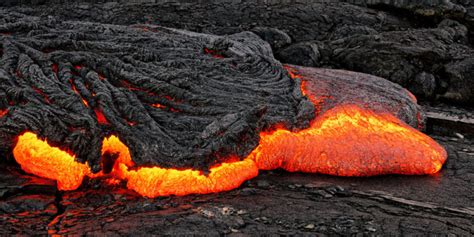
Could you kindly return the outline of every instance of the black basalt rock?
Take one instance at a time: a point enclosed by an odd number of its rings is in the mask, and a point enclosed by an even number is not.
[[[0,154],[10,155],[18,136],[26,131],[32,131],[53,145],[72,152],[80,162],[88,162],[94,171],[99,171],[102,140],[107,136],[116,135],[129,147],[134,163],[139,166],[156,165],[161,167],[207,169],[211,165],[225,161],[230,156],[244,157],[258,144],[259,132],[279,123],[290,129],[305,128],[314,115],[311,103],[300,93],[293,93],[300,88],[298,81],[292,80],[280,63],[273,58],[270,46],[253,33],[245,32],[222,37],[148,25],[121,26],[93,23],[57,20],[53,17],[44,18],[30,16],[8,10],[0,10],[0,109],[4,114],[0,119]]]
[[[321,56],[318,46],[316,42],[305,42],[303,43],[294,44],[288,47],[283,49],[276,54],[276,57],[283,62],[286,63],[298,65],[314,67],[319,65],[320,60]]]
[[[265,41],[269,43],[271,45],[272,49],[276,51],[291,44],[292,40],[290,36],[281,30],[277,29],[278,28],[264,27],[256,27],[251,30],[251,31],[259,36]]]

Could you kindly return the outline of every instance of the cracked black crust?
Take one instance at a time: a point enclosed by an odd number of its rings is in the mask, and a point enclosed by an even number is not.
[[[18,135],[26,131],[33,131],[51,143],[75,154],[79,162],[88,162],[95,172],[100,171],[100,151],[103,138],[113,134],[118,136],[130,149],[134,163],[140,166],[157,165],[161,167],[207,169],[213,164],[220,163],[231,156],[245,157],[258,143],[259,132],[276,124],[283,124],[292,130],[306,127],[313,116],[313,105],[298,91],[300,86],[290,78],[280,63],[273,58],[269,45],[249,31],[222,37],[148,25],[121,26],[95,23],[68,21],[30,16],[8,10],[1,10],[0,23],[0,110],[8,111],[6,115],[0,118],[0,154],[10,154]],[[102,111],[107,123],[99,123],[95,111]],[[156,108],[154,104],[160,104],[164,108]]]

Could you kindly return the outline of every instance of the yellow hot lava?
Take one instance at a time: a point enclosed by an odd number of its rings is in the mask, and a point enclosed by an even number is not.
[[[158,168],[160,167],[128,169],[134,165],[129,150],[116,136],[112,136],[104,139],[102,153],[117,153],[118,157],[109,175],[119,179],[126,180],[129,188],[144,196],[151,197],[170,195],[185,195],[195,193],[201,194],[231,190],[238,187],[245,181],[258,175],[258,170],[254,161],[250,159],[229,163],[224,163],[210,169],[210,174],[206,176],[199,171],[188,169],[182,170]],[[75,161],[76,157],[48,144],[46,140],[39,139],[34,133],[27,132],[20,136],[13,152],[16,160],[24,171],[30,173],[57,181],[59,190],[74,190],[80,186],[85,175],[94,178],[104,176],[102,172],[98,174],[92,174],[88,166]]]
[[[428,136],[410,127],[391,115],[374,113],[355,106],[341,106],[329,110],[312,122],[309,128],[294,133],[284,129],[277,129],[271,132],[261,132],[260,143],[249,156],[240,161],[224,163],[210,169],[210,173],[206,176],[199,171],[189,169],[181,170],[156,167],[141,167],[135,168],[128,148],[115,136],[104,139],[102,153],[119,154],[109,175],[115,178],[127,181],[127,187],[144,196],[151,197],[171,195],[203,194],[230,190],[239,186],[245,181],[258,175],[258,169],[270,170],[280,168],[293,172],[297,171],[345,176],[365,176],[391,174],[419,175],[436,173],[440,170],[447,156],[445,150]],[[57,180],[59,190],[72,190],[78,188],[85,176],[94,178],[105,174],[92,174],[88,166],[74,161],[76,157],[50,145],[29,131],[20,136],[13,152],[16,160],[25,171],[42,177]]]
[[[367,176],[389,174],[400,174],[413,175],[432,174],[438,172],[446,159],[447,155],[444,149],[428,136],[407,125],[390,114],[377,114],[352,105],[347,105],[331,109],[313,121],[310,128],[294,133],[284,129],[279,129],[269,133],[262,133],[259,145],[252,153],[259,169],[269,170],[279,168],[294,172],[298,171],[312,173],[318,173],[342,176]]]
[[[201,194],[225,191],[233,189],[238,187],[245,181],[258,175],[258,169],[253,160],[247,159],[240,161],[228,163],[224,163],[210,169],[210,174],[207,176],[198,171],[189,169],[182,170],[161,168],[157,167],[144,167],[133,170],[128,169],[134,165],[129,150],[116,136],[112,136],[104,141],[102,152],[118,153],[119,157],[115,163],[112,174],[119,178],[128,180],[127,187],[135,191],[144,196],[153,197],[171,195],[185,195],[195,193]]]
[[[57,181],[58,190],[72,190],[76,189],[80,186],[85,175],[89,173],[89,168],[86,164],[82,164],[75,161],[75,156],[50,145],[45,141],[38,138],[34,133],[28,132],[20,136],[18,142],[13,151],[13,154],[16,160],[24,171],[30,173],[46,178],[52,179]]]

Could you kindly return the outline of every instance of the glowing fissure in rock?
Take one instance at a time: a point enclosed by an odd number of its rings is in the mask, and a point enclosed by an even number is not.
[[[106,118],[102,111],[103,110],[99,108],[95,108],[94,111],[95,114],[97,118],[98,123],[102,125],[108,125],[109,123]]]
[[[89,106],[88,102],[84,99],[77,89],[73,81],[72,80],[71,78],[69,81],[71,85],[71,89],[78,95],[80,96],[83,103],[86,107],[90,107]]]
[[[151,105],[153,106],[153,107],[162,109],[166,109],[167,107],[161,104],[157,103]]]
[[[59,70],[58,64],[52,64],[52,69],[53,73],[57,75],[58,74],[58,70]]]
[[[51,104],[51,102],[47,94],[42,91],[41,89],[34,87],[31,88],[37,93],[42,96],[47,104]]]
[[[207,54],[208,54],[215,58],[220,59],[224,58],[224,57],[221,53],[216,50],[207,48],[204,48],[204,53]]]
[[[286,69],[291,79],[300,79],[301,83],[300,87],[302,94],[308,98],[313,104],[315,108],[315,114],[317,118],[321,113],[322,107],[324,103],[327,99],[332,99],[332,97],[327,95],[323,96],[324,95],[317,96],[310,94],[307,92],[306,85],[307,84],[303,77],[298,72],[298,70],[288,65],[286,65],[282,66]]]

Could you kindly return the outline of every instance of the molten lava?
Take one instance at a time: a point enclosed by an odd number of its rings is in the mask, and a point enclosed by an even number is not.
[[[156,167],[142,167],[135,170],[129,169],[134,165],[127,147],[114,135],[103,140],[102,154],[110,153],[119,155],[118,156],[109,175],[117,179],[128,180],[127,187],[144,196],[151,197],[170,195],[184,195],[196,193],[201,194],[231,190],[238,187],[245,181],[258,175],[258,169],[253,160],[249,159],[219,165],[210,169],[210,173],[206,176],[199,171],[189,169],[185,170],[167,169]],[[46,178],[57,180],[59,190],[74,190],[80,186],[84,177],[95,178],[105,176],[103,172],[92,174],[88,166],[75,161],[76,157],[48,144],[46,140],[41,140],[34,133],[28,132],[19,137],[18,142],[13,151],[16,160],[24,171]]]
[[[133,170],[134,164],[128,149],[115,135],[103,140],[102,154],[116,154],[117,158],[109,175],[118,179],[127,180],[127,187],[144,196],[151,197],[170,195],[184,195],[196,193],[202,194],[230,190],[239,186],[245,181],[258,175],[258,169],[268,170],[280,168],[293,172],[297,171],[345,176],[365,176],[389,174],[401,174],[412,175],[433,174],[439,171],[447,156],[445,150],[429,137],[403,123],[391,115],[381,115],[353,106],[341,106],[330,110],[312,122],[309,128],[296,132],[280,129],[269,132],[262,132],[260,144],[248,157],[241,161],[225,163],[210,169],[210,173],[206,176],[199,171],[189,169],[185,170],[167,169],[156,167],[140,167]],[[88,166],[74,161],[75,157],[50,145],[32,133],[28,132],[20,136],[14,151],[14,157],[24,171],[46,178],[57,180],[59,190],[72,190],[78,188],[85,176],[93,178],[105,175],[101,173],[95,175],[91,173]]]
[[[16,160],[24,171],[30,173],[46,178],[52,179],[57,181],[58,189],[63,190],[72,190],[76,189],[80,186],[85,175],[90,173],[88,166],[75,161],[75,156],[50,145],[44,140],[39,139],[35,134],[28,132],[19,137],[18,142],[13,151],[13,154]]]
[[[133,170],[129,168],[134,166],[128,149],[116,136],[112,136],[104,140],[102,154],[108,152],[113,153],[117,153],[118,157],[112,170],[111,174],[119,179],[128,180],[127,187],[135,191],[144,196],[151,197],[171,195],[184,195],[196,193],[201,194],[225,191],[233,189],[238,187],[245,181],[258,175],[258,169],[253,160],[247,159],[240,161],[228,163],[224,163],[210,169],[210,174],[206,176],[199,171],[189,169],[183,170],[171,169],[167,169],[156,167],[143,167]]]
[[[105,116],[100,108],[96,108],[95,110],[94,108],[95,115],[96,113],[97,120],[99,124],[105,125],[109,124]]]
[[[281,168],[291,172],[300,172],[317,173],[344,176],[367,176],[389,174],[419,175],[436,173],[440,170],[447,157],[446,151],[431,138],[409,126],[390,114],[378,114],[354,105],[341,105],[321,113],[319,108],[326,98],[308,93],[303,82],[300,89],[315,104],[317,116],[308,128],[295,133],[283,128],[277,128],[260,134],[260,143],[246,159],[221,164],[211,168],[209,174],[206,175],[199,171],[190,169],[181,170],[156,167],[135,167],[128,147],[115,136],[103,139],[102,158],[114,158],[103,164],[109,164],[110,168],[102,167],[103,171],[97,174],[92,174],[88,165],[75,162],[75,156],[52,146],[29,131],[20,136],[13,152],[15,158],[24,171],[43,177],[57,180],[59,190],[72,190],[78,188],[85,176],[92,178],[109,176],[109,183],[117,184],[121,180],[127,181],[127,187],[144,196],[151,197],[171,195],[203,194],[230,190],[238,187],[245,181],[257,176],[259,169],[266,170]],[[95,109],[99,124],[109,124],[100,109]],[[301,78],[296,71],[287,68],[292,78]],[[158,108],[165,108],[160,104],[152,104]]]
[[[389,174],[402,174],[411,175],[434,174],[440,170],[445,160],[447,155],[444,149],[429,137],[405,124],[390,114],[376,114],[370,111],[362,109],[356,106],[341,106],[328,111],[314,121],[309,128],[295,133],[282,129],[278,129],[269,133],[262,133],[259,146],[254,150],[253,155],[259,169],[269,170],[279,168],[292,172],[298,172],[318,173],[342,176],[367,176]]]

